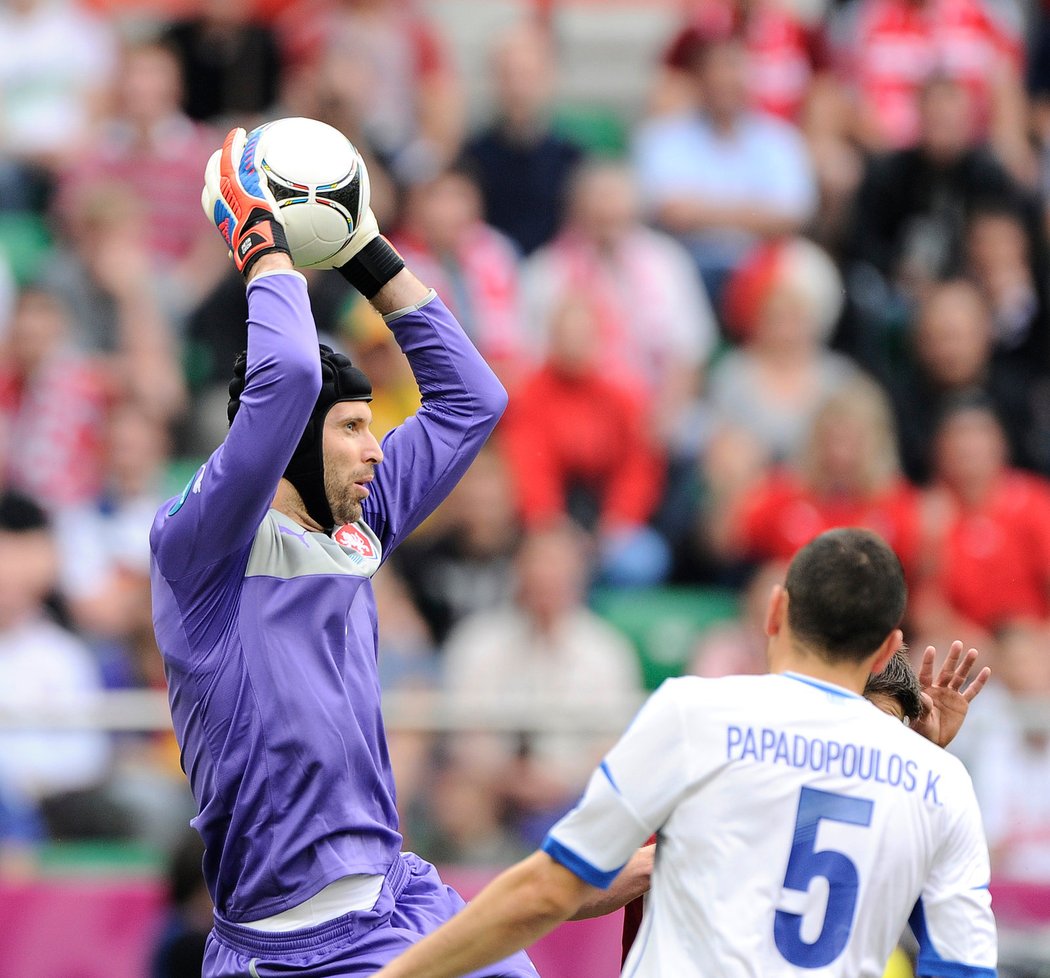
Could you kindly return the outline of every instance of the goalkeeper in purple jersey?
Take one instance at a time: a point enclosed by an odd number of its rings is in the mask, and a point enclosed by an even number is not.
[[[154,622],[165,665],[173,723],[199,812],[193,823],[205,841],[204,875],[216,909],[204,966],[204,978],[289,975],[334,977],[371,974],[463,905],[427,862],[401,849],[394,788],[380,709],[376,611],[370,579],[386,557],[445,497],[481,448],[505,408],[507,394],[436,294],[420,283],[381,236],[370,211],[342,255],[341,273],[382,313],[411,365],[422,395],[421,410],[378,443],[369,428],[371,385],[346,357],[318,345],[304,277],[293,269],[275,202],[255,166],[253,139],[234,129],[208,168],[204,200],[248,285],[248,347],[230,384],[229,434],[180,495],[161,508],[150,531]],[[536,978],[528,957],[519,953],[478,975]]]

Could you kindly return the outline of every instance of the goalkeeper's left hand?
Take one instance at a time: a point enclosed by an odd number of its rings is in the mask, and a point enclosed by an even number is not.
[[[248,135],[243,128],[233,128],[227,135],[222,148],[213,154],[206,167],[202,203],[205,213],[216,225],[226,242],[235,265],[246,279],[253,263],[263,255],[274,252],[290,253],[277,202],[268,188],[265,174],[256,166],[257,145],[264,127],[258,127]]]
[[[344,278],[367,298],[371,299],[380,289],[404,267],[404,262],[400,255],[381,234],[378,223],[370,206],[370,184],[366,164],[358,153],[361,201],[359,221],[351,237],[339,252],[331,260],[331,266],[337,268]]]

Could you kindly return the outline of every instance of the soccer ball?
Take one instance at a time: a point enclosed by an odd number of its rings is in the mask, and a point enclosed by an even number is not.
[[[342,133],[327,124],[307,118],[287,118],[263,124],[256,153],[256,165],[266,176],[269,188],[278,203],[294,264],[303,268],[332,268],[334,256],[346,245],[369,207],[369,186],[367,172],[355,147]]]

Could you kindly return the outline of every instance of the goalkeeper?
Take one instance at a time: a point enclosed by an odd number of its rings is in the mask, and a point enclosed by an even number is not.
[[[345,357],[318,345],[304,277],[293,269],[275,202],[255,166],[256,137],[234,129],[207,168],[204,200],[247,283],[248,353],[238,361],[230,387],[228,435],[179,496],[161,507],[151,530],[154,623],[168,678],[172,719],[199,811],[193,822],[207,846],[202,869],[216,909],[204,965],[204,978],[368,975],[463,906],[430,864],[402,850],[380,704],[376,610],[370,580],[387,556],[445,497],[481,448],[505,407],[506,393],[439,298],[416,279],[382,237],[364,200],[362,225],[340,255],[340,271],[382,313],[409,361],[422,394],[422,409],[379,443],[370,431],[370,381]],[[480,974],[513,978],[537,975],[521,952]]]

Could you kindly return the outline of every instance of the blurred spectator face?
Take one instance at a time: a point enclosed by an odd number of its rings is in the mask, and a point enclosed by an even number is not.
[[[429,248],[436,253],[455,252],[463,236],[482,217],[482,202],[477,186],[467,175],[449,170],[428,182],[413,187],[409,194],[407,222],[424,240]]]
[[[123,114],[133,122],[142,125],[148,125],[162,120],[179,111],[182,93],[182,87],[179,64],[174,54],[158,45],[144,45],[127,51],[122,72],[119,77],[118,99]]]
[[[44,599],[56,587],[58,570],[57,556],[50,532],[44,528],[18,532],[0,528],[0,629],[9,629],[32,615],[41,605]]]
[[[972,145],[975,119],[971,98],[965,87],[954,80],[943,78],[929,82],[920,97],[920,143],[927,157],[938,163],[950,163],[960,156]]]
[[[916,337],[916,353],[919,361],[931,378],[942,387],[950,388],[964,386],[978,379],[986,366],[991,350],[991,324],[987,309],[978,291],[968,282],[954,282],[937,287],[922,306]]]
[[[869,380],[857,378],[823,404],[815,420],[805,454],[804,467],[810,484],[825,491],[844,492],[866,495],[878,491],[900,470],[891,407],[883,391]]]
[[[531,531],[523,540],[516,562],[519,604],[538,623],[550,625],[582,604],[589,573],[585,551],[585,537],[576,527],[562,525]]]
[[[164,425],[156,421],[144,410],[134,404],[123,404],[114,410],[110,418],[108,433],[108,467],[111,480],[129,495],[145,491],[153,487],[168,458],[169,443],[168,434]]]
[[[503,461],[495,450],[487,449],[476,458],[454,490],[451,499],[455,510],[457,532],[470,553],[480,556],[504,552],[509,542],[517,535],[517,525],[513,490]]]
[[[200,7],[202,17],[210,23],[216,25],[241,24],[251,19],[252,11],[252,0],[202,0]]]
[[[803,340],[809,346],[814,340],[825,341],[830,339],[842,309],[845,289],[841,276],[828,253],[808,239],[797,236],[766,244],[756,249],[732,275],[724,299],[724,315],[728,328],[747,343],[761,330],[765,333],[762,342],[776,346],[783,341],[793,346]]]
[[[146,212],[139,198],[124,186],[105,179],[86,183],[78,187],[71,198],[66,219],[69,238],[78,251],[78,257],[90,265],[100,249],[103,240],[107,242],[117,237],[130,241],[141,243]]]
[[[747,80],[748,62],[744,45],[738,39],[711,41],[698,55],[695,75],[702,104],[715,119],[729,122],[745,111],[749,100]]]
[[[364,13],[371,12],[380,13],[392,6],[392,0],[339,0],[339,4],[349,10]]]
[[[999,635],[994,662],[994,677],[1014,695],[1050,697],[1050,634],[1046,626],[1033,622],[1019,622],[1008,625]]]
[[[30,376],[65,343],[69,333],[70,322],[68,309],[60,299],[45,292],[27,289],[18,296],[7,336],[8,355],[20,375]]]
[[[935,466],[937,478],[961,496],[966,497],[990,484],[1007,464],[1008,453],[1006,440],[1001,425],[990,410],[980,407],[953,410],[939,425],[935,438]]]
[[[810,298],[803,289],[788,281],[781,280],[771,288],[758,313],[752,338],[754,343],[769,351],[794,351],[801,347],[814,347],[819,333],[814,318]]]
[[[828,415],[818,421],[815,434],[815,453],[817,457],[817,467],[829,481],[839,486],[853,486],[859,481],[858,474],[864,469],[864,461],[870,449],[870,435],[860,418],[846,413]]]
[[[598,351],[598,325],[595,312],[590,302],[582,296],[566,295],[553,313],[551,320],[547,360],[561,373],[570,376],[589,374],[594,368]]]
[[[612,247],[638,222],[640,211],[638,196],[630,172],[624,167],[608,164],[598,164],[587,169],[579,177],[575,184],[571,205],[574,226],[600,246]]]
[[[525,126],[544,116],[553,99],[557,70],[549,38],[540,26],[528,23],[518,26],[503,38],[493,52],[492,71],[496,100],[501,114],[514,126]]]
[[[1001,284],[1016,281],[1019,276],[1026,279],[1030,276],[1029,267],[1028,238],[1022,222],[1016,216],[1000,212],[988,212],[975,216],[969,227],[966,241],[968,262],[973,276],[992,294],[999,294]]]

